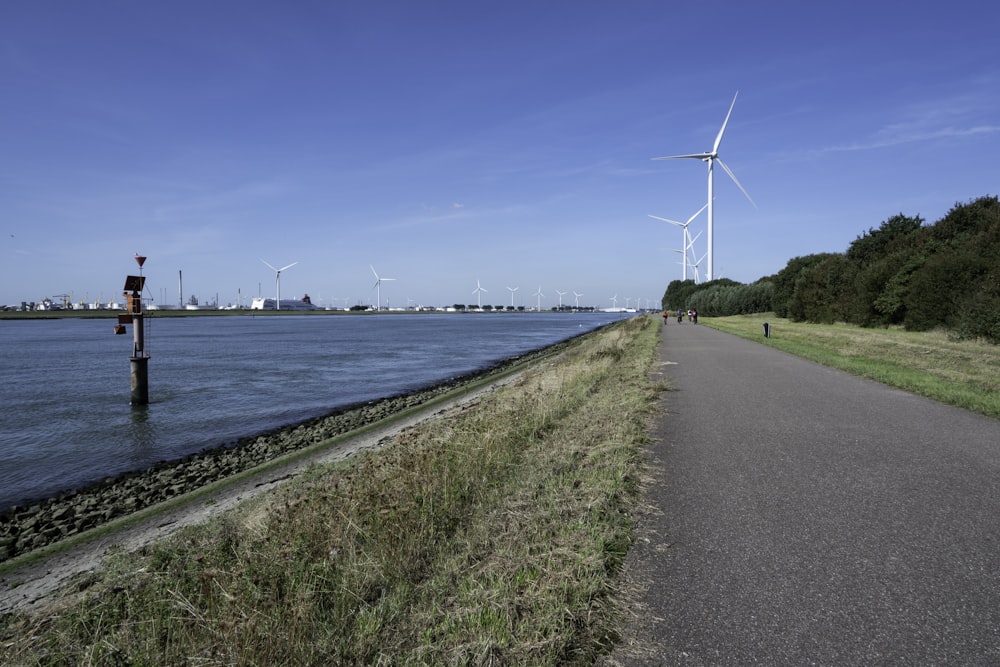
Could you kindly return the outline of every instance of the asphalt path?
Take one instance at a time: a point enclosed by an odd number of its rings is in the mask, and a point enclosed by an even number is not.
[[[806,361],[765,346],[698,325],[672,322],[663,327],[659,371],[669,382],[648,454],[652,478],[645,497],[650,508],[639,520],[639,540],[626,563],[641,603],[629,638],[611,662],[635,665],[1000,665],[1000,423]]]

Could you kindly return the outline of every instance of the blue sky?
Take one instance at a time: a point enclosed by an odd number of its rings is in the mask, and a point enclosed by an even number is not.
[[[778,272],[792,256],[842,251],[860,234],[899,212],[936,221],[956,203],[997,193],[1000,146],[1000,9],[987,3],[839,2],[433,2],[58,2],[39,0],[0,7],[0,305],[70,293],[75,301],[117,296],[138,252],[146,256],[147,290],[155,301],[177,302],[180,270],[186,295],[223,303],[274,293],[274,275],[262,262],[294,266],[282,274],[282,297],[309,295],[323,304],[372,303],[376,299],[370,265],[395,281],[382,284],[383,305],[475,303],[477,279],[485,290],[482,303],[516,304],[533,306],[540,286],[543,309],[582,292],[581,305],[657,303],[669,281],[680,277],[681,231],[647,215],[685,220],[706,202],[706,166],[697,160],[652,161],[652,157],[709,151],[735,93],[740,92],[719,153],[758,205],[755,209],[718,167],[715,182],[715,276],[747,282]],[[705,228],[704,213],[691,226],[693,234]]]

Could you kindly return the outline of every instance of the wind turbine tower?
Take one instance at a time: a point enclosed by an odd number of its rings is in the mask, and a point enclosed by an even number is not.
[[[274,271],[276,275],[276,295],[275,310],[280,310],[280,276],[281,272],[287,270],[299,262],[294,262],[279,269],[274,267],[264,260],[260,259],[263,263]]]
[[[477,295],[477,306],[479,310],[482,310],[481,297],[481,292],[489,292],[484,288],[482,288],[478,279],[477,280],[477,288],[472,292]]]
[[[537,299],[536,312],[540,312],[540,300],[544,295],[543,293],[542,295],[540,284],[537,292],[532,295],[537,297]]]
[[[722,160],[718,153],[720,145],[738,95],[738,90],[734,97],[728,112],[713,145],[712,150],[701,153],[651,158],[655,160],[682,159],[698,159],[708,163],[708,193],[707,206],[708,210],[707,239],[708,246],[706,280],[710,282],[713,278],[714,224],[713,208],[714,190],[714,164],[716,160],[732,180],[756,209],[756,205],[730,169]]]
[[[377,273],[372,265],[370,265],[371,270],[374,275],[376,279],[375,283],[373,286],[377,291],[377,299],[376,310],[377,312],[382,309],[380,291],[381,282],[386,281],[393,281],[397,279],[393,278],[388,278],[380,277]]]
[[[515,305],[514,300],[515,295],[514,293],[520,288],[518,287],[514,287],[512,288],[508,286],[507,288],[511,293],[511,308],[514,308]]]

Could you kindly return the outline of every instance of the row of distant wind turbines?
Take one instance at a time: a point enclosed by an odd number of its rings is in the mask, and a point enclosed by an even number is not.
[[[477,295],[477,306],[481,311],[482,307],[481,294],[489,291],[482,287],[479,280],[477,278],[477,287],[472,293]],[[537,291],[531,295],[537,298],[536,308],[537,312],[541,310],[540,302],[541,298],[545,297],[541,290],[541,286],[539,286]],[[507,286],[506,288],[511,294],[511,307],[515,307],[515,293],[521,288]],[[555,290],[559,297],[559,310],[563,308],[562,297],[569,292],[565,291]],[[574,290],[573,292],[575,299],[575,307],[579,309],[579,298],[585,295],[583,293],[579,293]]]
[[[290,268],[299,262],[294,262],[280,268],[276,268],[261,258],[263,263],[275,272],[276,284],[276,310],[280,310],[280,277],[282,272]],[[397,280],[396,278],[384,277],[380,276],[371,264],[370,268],[375,278],[374,288],[377,292],[377,310],[381,310],[381,282]],[[477,295],[479,309],[482,309],[481,296],[483,292],[488,292],[477,279],[477,286],[473,293]],[[537,299],[536,310],[541,311],[540,302],[541,298],[545,296],[539,287],[534,295]],[[511,293],[511,306],[514,307],[514,296],[519,287],[511,287],[506,287]],[[584,294],[573,291],[576,307],[579,308],[579,300]],[[559,308],[562,309],[562,297],[568,292],[556,290],[559,295]]]
[[[719,148],[721,143],[738,95],[738,90],[733,99],[728,112],[715,140],[711,151],[699,153],[651,158],[655,160],[686,159],[698,159],[708,163],[708,192],[707,203],[685,222],[678,221],[653,215],[649,217],[681,227],[683,236],[683,245],[681,250],[676,251],[683,255],[683,269],[682,276],[684,280],[688,280],[688,268],[692,267],[695,282],[700,282],[698,267],[707,257],[706,282],[714,279],[714,216],[713,212],[714,190],[714,162],[718,163],[756,209],[756,204],[740,183],[732,171],[719,156]],[[696,259],[694,244],[700,236],[700,232],[692,238],[689,228],[692,222],[707,208],[707,251],[700,259]]]

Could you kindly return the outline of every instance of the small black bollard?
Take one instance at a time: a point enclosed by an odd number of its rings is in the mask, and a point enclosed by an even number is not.
[[[767,321],[763,323],[763,329],[765,339],[770,337],[770,325]]]

